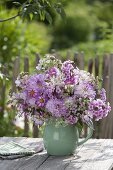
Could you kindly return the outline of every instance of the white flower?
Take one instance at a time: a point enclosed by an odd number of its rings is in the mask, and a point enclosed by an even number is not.
[[[21,82],[18,77],[17,80],[15,82],[16,86],[19,87],[21,83]]]

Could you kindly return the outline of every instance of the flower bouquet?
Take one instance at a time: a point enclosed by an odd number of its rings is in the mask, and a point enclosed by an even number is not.
[[[91,74],[83,70],[74,67],[74,62],[69,60],[63,62],[55,57],[47,54],[44,58],[40,59],[39,63],[36,68],[38,72],[30,76],[26,73],[21,73],[15,82],[18,90],[16,93],[12,93],[10,101],[17,109],[17,111],[20,116],[25,115],[30,119],[37,125],[42,125],[46,122],[46,126],[44,136],[44,143],[47,150],[49,154],[56,155],[62,155],[71,154],[75,148],[78,142],[78,129],[85,124],[93,129],[93,121],[97,121],[107,116],[111,109],[109,104],[106,100],[106,92],[104,88],[99,88],[99,80],[97,76],[96,78]],[[65,153],[65,151],[70,145],[73,146],[69,151]],[[68,142],[65,147],[63,147],[66,140],[74,142],[72,143]],[[57,149],[53,152],[55,144]],[[63,152],[61,154],[55,152],[59,151]],[[69,132],[68,133],[64,133],[64,130]],[[69,140],[65,137],[68,136]],[[63,139],[60,137],[63,136]]]

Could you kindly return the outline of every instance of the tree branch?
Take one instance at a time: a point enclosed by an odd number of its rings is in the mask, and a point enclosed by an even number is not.
[[[20,15],[18,14],[16,15],[6,19],[0,19],[0,22],[3,22],[8,21],[14,19]]]

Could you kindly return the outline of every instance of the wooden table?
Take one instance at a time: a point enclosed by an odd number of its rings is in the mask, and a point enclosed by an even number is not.
[[[81,146],[77,149],[75,154],[71,156],[60,157],[50,156],[46,154],[46,151],[41,152],[33,155],[31,156],[27,156],[25,157],[12,160],[1,160],[0,158],[0,170],[112,170],[113,164],[113,139],[89,139],[85,144]],[[2,137],[4,138],[0,138],[0,144],[13,140],[17,142],[25,143],[27,139],[36,142],[42,141],[42,139],[34,138],[36,139],[30,138],[14,138]]]

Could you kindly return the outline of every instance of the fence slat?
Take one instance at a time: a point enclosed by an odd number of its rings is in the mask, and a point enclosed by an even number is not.
[[[27,116],[25,114],[24,121],[24,136],[27,137],[29,136],[29,125],[28,122],[29,124]],[[28,57],[25,57],[24,60],[24,72],[28,72],[29,74],[29,61]]]
[[[79,55],[79,53],[75,53],[74,56],[74,60],[75,66],[76,66],[80,69],[84,69],[84,53],[82,51]]]
[[[112,108],[113,104],[113,54],[110,55],[109,68],[109,82],[110,80],[109,87],[109,101],[111,105]],[[106,134],[107,138],[113,138],[113,109],[112,109],[107,118],[108,122],[107,123],[106,132],[107,136]]]
[[[89,59],[88,64],[88,72],[91,73],[92,73],[93,69],[93,59]]]
[[[102,70],[102,75],[103,79],[102,83],[102,87],[105,88],[107,97],[107,100],[110,100],[108,99],[109,95],[109,56],[108,55],[104,55],[103,57]],[[107,117],[105,118],[102,120],[101,119],[100,126],[100,131],[99,129],[100,132],[99,137],[102,138],[108,138],[108,136],[109,130],[108,132],[109,126],[108,128],[109,124],[108,121],[109,123],[109,117]]]
[[[16,81],[18,74],[19,76],[20,70],[20,59],[21,58],[17,57],[16,58],[14,61],[13,75],[12,80],[12,92],[15,92],[16,90],[15,79]]]
[[[99,76],[99,63],[100,65],[99,61],[99,57],[97,56],[95,59],[95,77],[98,76]]]
[[[107,97],[107,100],[110,100],[108,99],[109,97],[109,82],[110,84],[109,79],[109,56],[107,55],[108,56],[104,55],[103,60],[102,70],[103,76],[102,74],[103,79],[102,83],[102,87],[105,88]]]

